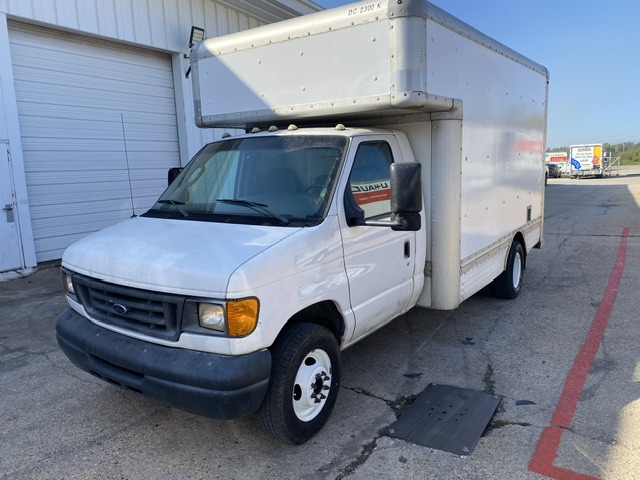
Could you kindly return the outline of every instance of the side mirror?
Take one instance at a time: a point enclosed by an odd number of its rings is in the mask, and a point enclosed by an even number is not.
[[[183,169],[183,167],[173,167],[168,170],[168,175],[167,179],[168,181],[168,185],[171,185],[178,175],[180,174]]]
[[[393,163],[390,167],[391,199],[391,211],[396,214],[411,213],[419,213],[422,209],[422,193],[421,170],[421,164],[416,161],[411,163]]]
[[[421,164],[417,162],[409,163],[395,163],[391,165],[390,172],[391,194],[391,210],[395,217],[391,219],[397,224],[392,226],[392,230],[411,231],[418,231],[421,227],[421,220],[420,213],[422,209],[422,187]]]
[[[363,211],[356,202],[352,193],[348,188],[345,192],[344,204],[347,222],[350,227],[359,226],[389,227],[397,231],[417,231],[421,229],[422,189],[421,164],[417,162],[409,163],[395,163],[390,166],[390,188],[391,192],[390,205],[392,215],[390,220],[365,220]]]

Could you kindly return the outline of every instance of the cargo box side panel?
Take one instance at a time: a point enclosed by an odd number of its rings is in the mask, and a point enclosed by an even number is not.
[[[542,222],[544,175],[547,76],[545,70],[528,66],[499,51],[499,44],[490,48],[434,21],[428,19],[426,40],[428,65],[427,80],[430,94],[441,95],[462,100],[463,131],[462,144],[462,216],[461,260],[493,245],[500,239],[523,227],[529,220]]]
[[[289,119],[338,115],[343,112],[379,110],[389,105],[390,86],[389,81],[390,74],[388,22],[384,20],[345,28],[221,54],[211,50],[211,56],[200,58],[194,70],[197,102],[196,122],[204,126],[231,124],[242,126],[277,119]]]

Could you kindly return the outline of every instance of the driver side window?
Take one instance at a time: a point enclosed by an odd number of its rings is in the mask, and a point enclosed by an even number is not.
[[[364,210],[366,218],[390,214],[390,200],[391,196],[390,185],[390,166],[394,161],[389,143],[382,141],[361,143],[357,150],[349,182],[349,186],[357,204]]]

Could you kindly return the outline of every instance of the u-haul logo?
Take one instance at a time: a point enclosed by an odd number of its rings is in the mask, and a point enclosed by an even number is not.
[[[391,197],[390,186],[389,182],[385,180],[381,181],[354,183],[351,184],[352,192],[355,198],[356,202],[360,205],[368,204],[383,201],[389,201]]]

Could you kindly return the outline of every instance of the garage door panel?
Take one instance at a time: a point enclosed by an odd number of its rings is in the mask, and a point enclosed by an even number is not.
[[[48,104],[47,108],[48,112],[48,117],[53,119],[66,118],[72,118],[76,120],[91,121],[108,123],[116,123],[121,127],[121,119],[120,114],[123,114],[126,127],[140,123],[145,126],[150,124],[159,125],[163,125],[175,127],[175,115],[164,113],[132,111],[130,106],[126,111],[117,110],[106,106],[102,110],[100,117],[96,117],[96,113],[94,108],[89,108],[82,105],[64,105]],[[42,111],[42,105],[26,101],[22,105],[22,116],[40,118]]]
[[[34,247],[38,253],[39,261],[45,261],[44,258],[52,260],[60,257],[59,251],[64,252],[67,246],[93,232],[78,232],[70,234],[52,237],[38,237],[34,239]]]
[[[92,216],[105,214],[110,215],[114,208],[114,203],[112,199],[98,199],[100,200],[78,202],[65,204],[63,209],[56,205],[41,205],[36,208],[35,212],[32,212],[32,220],[38,220],[51,219],[59,222],[59,217],[70,217],[81,218],[86,215]],[[138,214],[142,213],[147,210],[154,204],[157,197],[137,197],[134,203]],[[125,219],[131,217],[131,202],[129,197],[120,199],[119,210],[123,213],[122,218]]]
[[[151,175],[144,169],[137,169],[128,171],[125,169],[112,170],[76,171],[55,171],[35,172],[31,174],[31,187],[46,186],[59,186],[66,185],[70,183],[77,184],[83,184],[95,182],[97,180],[101,183],[109,182],[116,183],[122,182],[128,185],[129,175],[133,183],[137,186],[141,185],[145,182],[153,182],[154,186],[159,182],[166,184],[167,180],[166,172],[162,175],[155,171]]]
[[[123,93],[138,90],[145,87],[155,96],[171,98],[173,84],[165,82],[160,83],[150,80],[148,75],[140,74],[133,76],[126,72],[110,75],[100,74],[106,67],[102,67],[91,75],[80,72],[72,72],[72,74],[85,80],[88,84],[77,87],[86,89],[90,91],[99,91]],[[33,81],[33,75],[38,75],[36,85],[59,85],[59,83],[69,76],[70,70],[54,71],[44,70],[38,66],[31,65],[30,67],[23,66],[17,79],[22,80],[29,79]]]
[[[87,234],[110,226],[113,222],[110,214],[102,212],[102,214],[98,213],[92,214],[90,222],[86,221],[80,215],[68,215],[68,219],[82,221],[85,231],[81,231],[75,232]],[[68,230],[64,228],[60,221],[60,217],[52,217],[54,218],[36,219],[32,223],[37,228],[48,231],[52,236],[41,238],[53,238],[68,235]],[[122,210],[125,218],[131,217],[131,205],[126,205],[123,201],[122,206]]]
[[[35,137],[39,139],[59,138],[62,134],[66,139],[83,140],[96,140],[113,142],[123,149],[124,141],[122,124],[74,119],[67,119],[61,122],[59,118],[50,118],[40,121],[35,117],[31,117],[33,122],[29,122],[29,117],[22,117],[26,128],[22,132],[23,137]],[[149,129],[147,125],[125,124],[125,136],[132,136],[134,143],[145,145],[148,141],[176,143],[170,139],[175,133],[175,125],[155,125],[153,129]],[[140,138],[144,137],[143,142]]]
[[[139,214],[149,208],[166,187],[166,169],[180,164],[171,58],[166,54],[19,23],[9,22],[9,33],[28,193],[37,259],[42,261],[60,258],[65,247],[85,235],[131,216],[130,175],[135,207]],[[122,129],[122,116],[126,138],[126,152]]]
[[[83,77],[88,77],[96,81],[96,88],[106,85],[110,82],[116,81],[120,91],[128,86],[134,88],[138,85],[148,85],[161,91],[165,89],[172,89],[173,83],[166,78],[166,73],[171,70],[139,66],[135,70],[128,72],[121,70],[124,68],[120,62],[106,62],[102,59],[92,58],[83,59],[84,62],[100,63],[99,67],[83,64],[75,64],[64,58],[59,58],[55,61],[38,59],[37,55],[27,52],[16,65],[21,67],[20,75],[27,76],[34,73],[38,74],[39,83],[57,84],[60,79],[65,77],[70,70],[73,74]],[[116,64],[121,69],[118,71],[110,71]],[[22,54],[18,48],[17,56]]]
[[[156,53],[154,57],[149,56],[149,51],[132,46],[122,44],[114,45],[100,40],[70,33],[40,28],[36,26],[23,24],[12,24],[13,32],[11,43],[12,56],[16,57],[13,64],[34,67],[33,59],[43,65],[43,70],[62,71],[73,69],[76,73],[89,72],[99,72],[104,69],[104,75],[113,75],[113,72],[129,68],[131,72],[131,78],[139,78],[166,83],[166,75],[160,72],[171,70],[165,61],[160,60],[168,54]],[[93,60],[99,60],[100,68]],[[54,61],[53,58],[63,60],[63,62]]]
[[[95,179],[77,182],[81,187],[75,192],[66,192],[61,190],[65,183],[55,183],[29,188],[32,195],[31,207],[34,208],[40,205],[64,205],[68,203],[83,202],[94,200],[103,200],[107,201],[111,199],[130,198],[129,183],[125,172],[123,176],[114,180],[101,180],[96,183]],[[158,179],[132,180],[132,187],[135,189],[138,196],[144,196],[155,195],[158,190],[163,191],[166,186],[166,180]],[[105,186],[109,187],[110,193],[102,193]],[[79,190],[86,190],[80,199],[78,196]],[[95,194],[96,189],[101,193]]]
[[[48,105],[62,105],[82,107],[86,105],[102,106],[107,111],[118,113],[124,113],[132,111],[134,105],[149,113],[166,114],[167,109],[175,108],[175,103],[163,97],[151,95],[143,95],[139,92],[126,91],[109,93],[95,89],[80,87],[71,87],[67,86],[59,87],[56,97],[52,97],[45,91],[52,88],[51,84],[31,82],[28,88],[16,88],[16,95],[37,106],[41,109],[46,109]]]
[[[23,149],[25,152],[34,151],[44,152],[49,151],[53,154],[58,154],[66,152],[86,152],[88,155],[94,152],[100,151],[95,147],[96,139],[52,138],[27,137],[23,139]],[[127,135],[127,151],[130,159],[139,157],[134,157],[135,153],[145,154],[153,154],[165,152],[179,152],[178,147],[174,143],[167,140],[163,141],[140,141],[132,140]],[[120,158],[124,159],[125,155],[122,140],[119,146],[114,142],[104,142],[104,147],[99,150],[112,152],[121,154]]]
[[[108,61],[102,57],[95,56],[89,57],[81,57],[77,55],[55,55],[55,60],[43,58],[41,50],[37,49],[28,49],[17,47],[11,50],[20,57],[14,64],[23,68],[21,74],[28,74],[32,72],[38,72],[42,83],[56,83],[50,80],[58,80],[71,70],[77,75],[91,77],[98,80],[114,81],[123,82],[122,85],[133,84],[146,84],[159,87],[172,88],[172,82],[167,79],[166,74],[170,70],[167,66],[165,57],[169,59],[169,55],[161,55],[154,64],[147,63],[142,65],[130,65],[131,69],[123,79],[121,73],[129,67],[116,59]]]
[[[63,212],[65,204],[71,203],[104,200],[108,201],[113,200],[115,209],[115,204],[118,200],[125,199],[130,202],[130,195],[128,182],[91,182],[79,186],[74,190],[64,190],[57,186],[53,186],[46,188],[28,188],[28,192],[30,196],[30,208],[35,210],[42,205],[59,205]],[[132,182],[132,186],[137,196],[157,198],[162,191],[166,188],[166,184],[163,186],[161,181],[148,181],[144,182]],[[90,217],[85,220],[90,223]],[[150,207],[153,202],[147,206]]]
[[[83,221],[84,214],[77,214],[72,211],[68,211],[66,217],[73,221],[82,221],[85,231],[79,231],[74,233],[80,233],[87,234],[107,227],[113,224],[112,217],[109,212],[105,212],[95,211],[91,216],[91,222]],[[60,221],[61,217],[48,217],[33,220],[33,225],[41,230],[49,232],[50,236],[41,238],[52,238],[69,235],[68,231]],[[131,202],[121,201],[119,210],[121,215],[121,221],[131,217]],[[143,209],[136,213],[144,213]]]
[[[50,156],[50,151],[31,151],[29,156],[45,160],[31,163],[26,170],[30,179],[38,172],[66,172],[75,171],[98,172],[107,165],[111,166],[115,169],[126,170],[126,160],[124,152],[115,153],[107,151],[93,152],[89,155],[85,152],[69,151],[60,156],[60,159],[48,161],[45,165],[46,158]],[[134,170],[141,170],[144,176],[154,175],[146,167],[149,162],[160,167],[161,174],[156,174],[166,176],[166,170],[174,166],[176,152],[162,151],[153,153],[145,152],[140,153],[134,152],[129,152],[129,164],[137,167],[132,169],[132,176]]]

